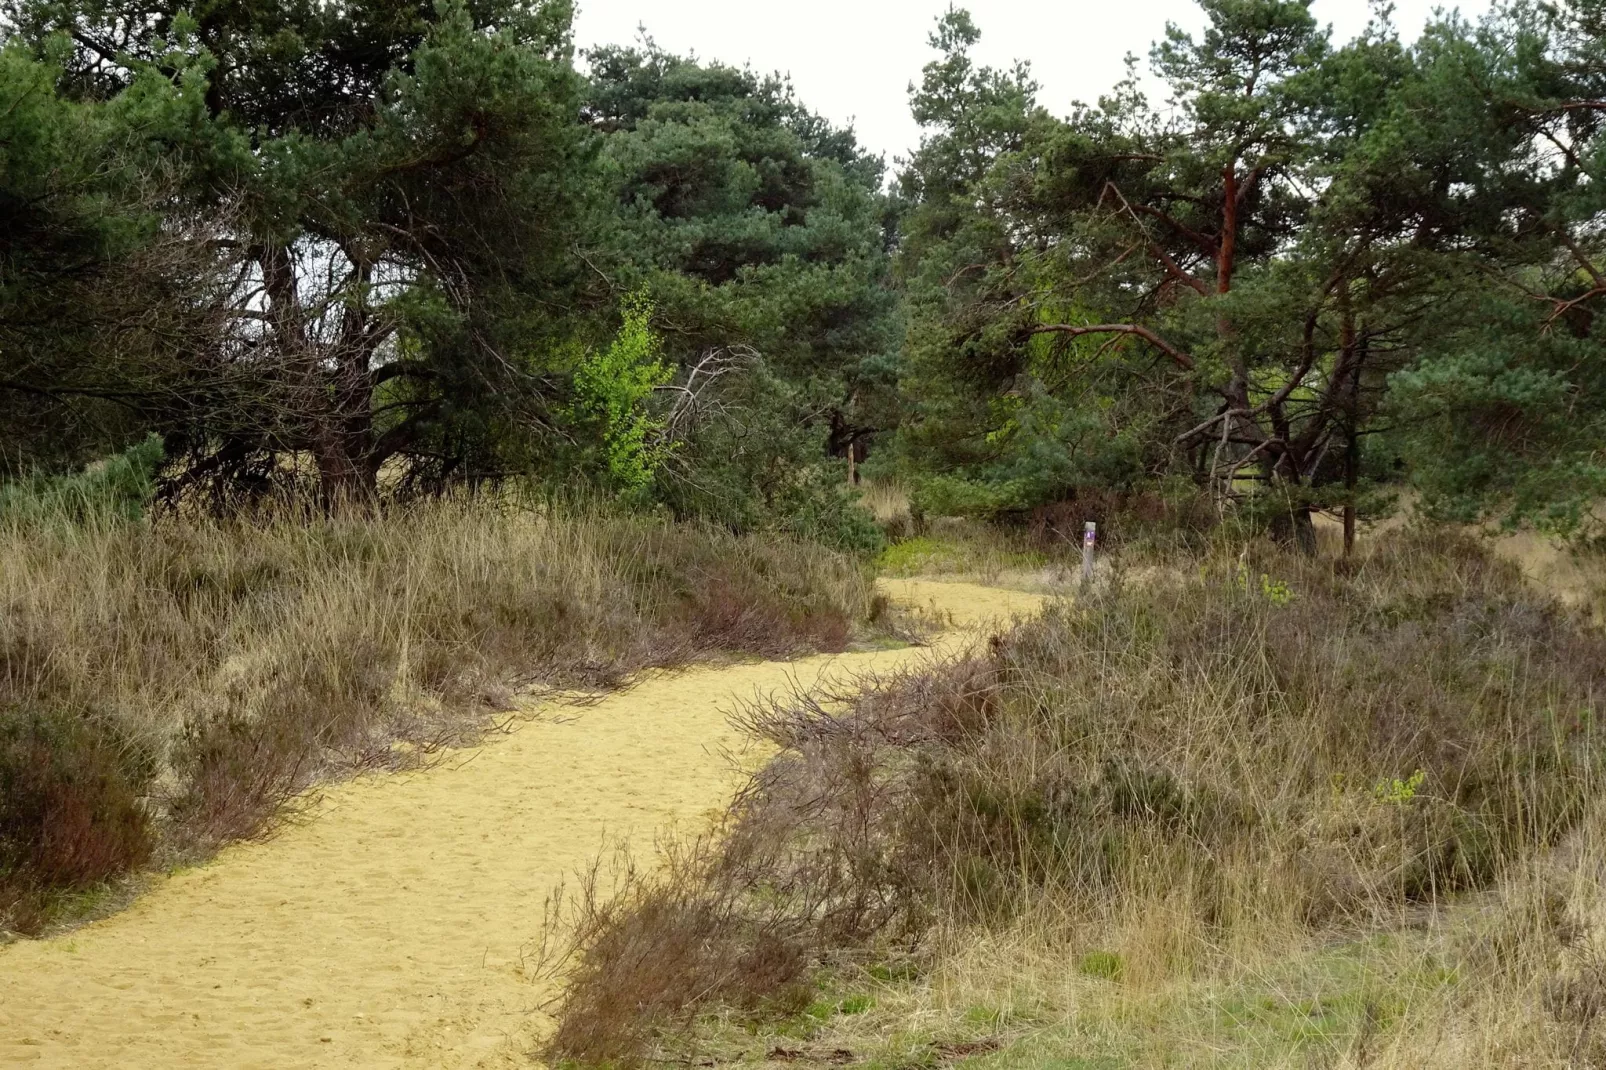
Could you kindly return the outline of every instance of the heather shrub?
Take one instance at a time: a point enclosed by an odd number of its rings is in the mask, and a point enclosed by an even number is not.
[[[139,801],[155,770],[151,756],[129,740],[121,740],[92,716],[42,713],[24,708],[0,708],[0,916],[10,915],[22,926],[36,926],[50,919],[52,892],[77,892],[145,863],[154,848],[154,832],[148,813]]]
[[[1606,638],[1525,585],[1517,571],[1466,538],[1410,533],[1345,568],[1259,543],[1215,542],[1206,554],[1166,572],[1110,581],[942,665],[873,682],[852,693],[799,695],[749,707],[747,727],[780,749],[733,805],[723,839],[608,907],[606,924],[584,926],[552,1056],[594,1059],[587,1036],[637,1037],[627,1052],[610,1046],[606,1059],[638,1062],[709,1004],[739,990],[743,1006],[777,1001],[820,963],[920,946],[935,931],[977,926],[997,932],[1036,918],[1107,935],[1126,979],[1187,975],[1246,942],[1388,925],[1410,908],[1497,886],[1578,829],[1599,789],[1600,711],[1606,692]],[[611,1004],[607,996],[648,961],[661,973],[694,966],[668,918],[722,918],[718,931],[697,940],[696,974],[723,980],[664,999]],[[761,945],[792,971],[771,973],[741,967]],[[623,970],[618,948],[626,932],[633,967]],[[722,973],[705,960],[718,947]]]

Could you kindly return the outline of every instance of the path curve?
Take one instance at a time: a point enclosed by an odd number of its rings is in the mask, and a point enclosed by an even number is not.
[[[265,842],[235,845],[204,866],[165,879],[125,911],[62,937],[0,947],[0,1067],[83,1068],[527,1067],[545,991],[526,977],[522,964],[541,926],[544,897],[618,837],[645,838],[664,827],[698,828],[721,809],[739,778],[721,749],[741,744],[725,719],[737,699],[835,675],[893,668],[930,654],[918,648],[699,669],[653,676],[586,709],[549,709],[502,736],[416,773],[369,776],[325,788],[315,810]],[[936,646],[952,646],[976,626],[1035,609],[1039,596],[959,583],[888,581],[893,598],[937,607],[960,625]]]

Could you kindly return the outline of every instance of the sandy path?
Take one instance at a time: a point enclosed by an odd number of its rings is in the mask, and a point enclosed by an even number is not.
[[[736,699],[841,672],[887,669],[927,654],[919,650],[896,650],[706,669],[653,677],[586,710],[550,709],[507,734],[418,773],[367,777],[328,788],[313,812],[264,843],[236,845],[205,866],[164,880],[128,910],[61,938],[0,947],[0,1067],[489,1067],[527,1066],[543,990],[526,978],[520,963],[540,929],[543,899],[554,886],[587,864],[613,838],[634,835],[638,843],[665,826],[696,827],[721,807],[737,780],[720,748],[739,744],[724,718]],[[1037,596],[963,584],[893,580],[893,596],[940,607],[965,625],[1027,611]]]

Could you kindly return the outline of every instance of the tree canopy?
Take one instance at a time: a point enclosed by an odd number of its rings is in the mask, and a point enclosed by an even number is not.
[[[1409,48],[1381,17],[1357,40],[1336,45],[1300,0],[1203,0],[1208,26],[1198,39],[1173,26],[1150,57],[1170,96],[1165,109],[1148,102],[1135,74],[1097,102],[1055,119],[1036,105],[1029,71],[975,69],[968,54],[978,35],[964,12],[950,12],[932,39],[940,53],[912,98],[929,131],[902,182],[912,204],[900,257],[912,309],[903,451],[936,507],[1015,510],[1094,486],[1185,477],[1221,499],[1277,508],[1301,529],[1312,506],[1354,509],[1369,482],[1412,474],[1431,508],[1470,516],[1490,507],[1566,523],[1598,489],[1600,335],[1594,325],[1601,250],[1599,4],[1514,6],[1478,26],[1443,19]]]
[[[1476,22],[1440,15],[1408,44],[1383,8],[1356,39],[1337,42],[1302,0],[1203,0],[1203,33],[1170,27],[1148,57],[1165,99],[1150,101],[1138,60],[1106,95],[1056,116],[1041,104],[1029,67],[977,65],[978,24],[960,8],[939,18],[910,106],[925,135],[897,172],[799,101],[784,78],[667,53],[648,40],[574,56],[566,0],[169,5],[98,0],[9,0],[0,68],[0,476],[66,468],[159,434],[167,493],[207,492],[220,505],[282,486],[306,486],[327,502],[506,479],[588,488],[742,529],[780,524],[863,543],[846,485],[855,461],[909,481],[925,509],[1007,516],[1090,490],[1181,489],[1308,540],[1313,509],[1363,515],[1387,488],[1413,487],[1428,512],[1463,519],[1492,516],[1581,531],[1606,485],[1606,368],[1598,313],[1606,306],[1606,9],[1600,0],[1515,0]]]

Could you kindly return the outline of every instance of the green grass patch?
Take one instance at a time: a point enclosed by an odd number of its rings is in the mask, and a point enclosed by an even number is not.
[[[876,559],[876,568],[884,575],[903,577],[922,575],[964,575],[993,576],[1003,571],[1026,571],[1043,569],[1054,563],[1052,557],[1044,552],[1008,545],[1001,537],[979,535],[971,537],[940,535],[919,535],[890,544]]]
[[[1458,971],[1438,957],[1419,933],[1404,939],[1368,938],[1296,955],[1243,978],[1169,983],[1141,992],[1107,989],[1089,991],[1076,1008],[1050,1025],[997,1050],[961,1063],[976,1070],[1066,1070],[1073,1067],[1194,1067],[1203,1068],[1348,1065],[1405,1022],[1411,1007],[1444,995],[1459,983]],[[979,1015],[985,1008],[971,1007],[961,1017],[968,1027],[999,1025]]]
[[[1102,951],[1095,951],[1084,954],[1079,964],[1079,970],[1083,975],[1113,981],[1120,980],[1122,972],[1122,963],[1119,955]]]

